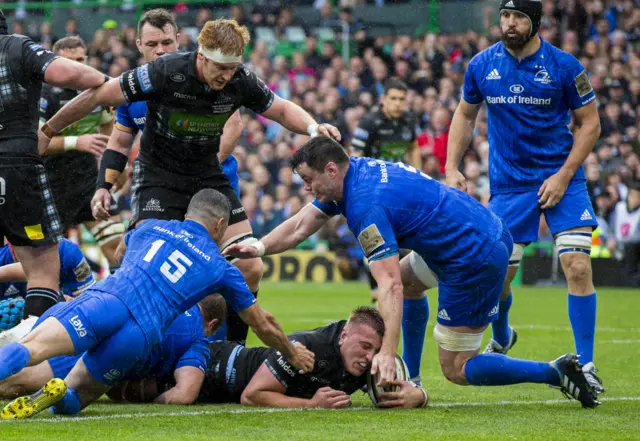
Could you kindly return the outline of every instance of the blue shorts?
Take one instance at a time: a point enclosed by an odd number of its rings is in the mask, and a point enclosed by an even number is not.
[[[53,378],[60,378],[64,379],[75,365],[80,358],[80,355],[74,355],[70,356],[59,356],[49,359],[48,362],[53,372]],[[47,310],[38,320],[34,326],[33,330],[40,325],[43,321],[52,316],[67,304],[63,302],[62,303],[58,303]]]
[[[495,214],[504,219],[513,237],[515,243],[526,244],[537,241],[540,217],[543,213],[553,235],[578,227],[597,227],[596,217],[587,190],[586,183],[582,182],[570,183],[564,196],[557,205],[550,209],[541,210],[538,200],[537,190],[523,193],[508,193],[492,195],[489,202],[489,207]]]
[[[503,229],[500,239],[493,244],[489,253],[480,265],[452,280],[439,281],[438,290],[438,324],[451,327],[462,326],[482,327],[487,325],[498,318],[498,306],[507,272],[509,260],[513,247],[513,240],[503,221]]]
[[[144,362],[150,354],[150,349],[144,332],[130,314],[127,308],[121,300],[110,294],[88,290],[83,295],[60,307],[52,314],[66,329],[73,342],[77,354],[83,354],[83,360],[89,371],[96,380],[109,385],[118,383],[121,378],[137,368],[139,363]]]
[[[238,164],[236,159],[230,154],[225,161],[221,164],[223,171],[229,180],[231,186],[237,195],[240,198],[239,178],[238,173]]]

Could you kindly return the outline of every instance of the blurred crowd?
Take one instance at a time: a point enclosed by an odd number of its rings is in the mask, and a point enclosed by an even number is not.
[[[486,9],[484,33],[469,32],[462,34],[417,34],[372,38],[367,31],[367,25],[356,17],[351,6],[362,1],[345,2],[335,7],[329,1],[319,0],[314,3],[323,19],[313,30],[295,16],[294,9],[279,2],[257,2],[248,7],[231,6],[230,15],[251,30],[253,39],[246,61],[247,67],[257,73],[277,95],[292,100],[314,115],[317,121],[333,124],[340,129],[346,148],[361,118],[378,105],[386,78],[397,77],[408,85],[407,107],[416,117],[417,142],[422,155],[424,171],[435,179],[443,179],[449,123],[459,101],[467,62],[477,53],[500,40],[497,9]],[[601,241],[613,251],[617,247],[610,217],[617,203],[626,201],[630,185],[640,177],[640,2],[636,0],[543,0],[544,17],[540,31],[541,37],[577,57],[588,71],[597,96],[603,135],[585,163],[589,191],[599,219]],[[302,136],[295,136],[276,124],[247,112],[244,117],[245,129],[234,153],[238,161],[243,203],[258,237],[266,234],[312,199],[302,189],[302,183],[287,164],[292,152],[307,139]],[[113,77],[141,62],[135,45],[136,33],[133,23],[121,26],[113,22],[98,29],[89,45],[89,63]],[[488,151],[486,113],[483,108],[478,118],[472,143],[464,158],[461,168],[468,180],[468,192],[486,205],[489,198]],[[339,219],[302,246],[313,249],[333,249],[352,259],[360,258],[356,244]],[[201,26],[213,16],[211,10],[203,8],[198,11],[196,21],[183,26],[179,40],[182,49],[194,49],[196,36]],[[47,22],[38,27],[17,22],[12,31],[27,34],[46,45],[56,40]],[[269,26],[277,39],[296,38],[298,48],[289,55],[280,53],[257,32]],[[352,43],[350,57],[346,60],[337,44],[342,32],[348,32]],[[77,23],[71,18],[66,26],[66,35],[77,34]],[[544,221],[540,233],[541,240],[550,240]],[[184,4],[173,8],[179,24]],[[331,30],[332,39],[323,39],[324,30]],[[340,25],[347,22],[348,30]]]

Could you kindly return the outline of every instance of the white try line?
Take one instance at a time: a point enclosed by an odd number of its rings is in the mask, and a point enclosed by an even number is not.
[[[600,341],[597,343],[608,344],[640,344],[640,340],[626,339],[628,340],[619,340],[613,339],[615,340],[608,340]]]
[[[69,417],[37,418],[22,420],[0,420],[0,424],[41,423],[74,423],[84,421],[93,421],[127,419],[141,419],[157,417],[167,417],[171,418],[178,417],[221,415],[250,414],[287,413],[322,412],[369,411],[381,411],[371,407],[358,406],[345,409],[333,410],[316,408],[310,409],[268,408],[252,408],[230,409],[206,410],[196,411],[135,413],[89,416]],[[575,401],[571,401],[567,399],[551,400],[513,401],[483,402],[467,402],[435,403],[429,404],[428,408],[486,407],[530,405],[552,405],[565,404],[580,405]],[[640,396],[636,397],[613,397],[599,399],[604,402],[633,401],[640,401]]]
[[[530,330],[553,331],[561,331],[572,332],[572,328],[569,326],[531,324],[530,324],[511,324],[511,326],[517,330],[524,329]],[[596,332],[628,333],[640,333],[640,328],[624,328],[602,327],[596,327]],[[304,323],[324,323],[328,324],[342,319],[326,319],[298,318],[293,318],[294,321]],[[427,326],[432,328],[436,325],[431,321]]]

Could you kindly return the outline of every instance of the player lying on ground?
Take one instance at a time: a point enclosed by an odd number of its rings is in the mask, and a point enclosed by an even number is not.
[[[24,306],[24,301],[18,302],[20,298],[24,299],[27,291],[26,275],[21,263],[17,261],[11,245],[7,243],[0,251],[0,298],[5,299],[0,302],[0,329],[7,329],[12,328],[12,335],[19,335],[18,339],[24,337],[31,329],[34,324],[30,321],[24,321],[18,325],[23,318],[23,309],[19,307],[19,313],[13,312],[9,316],[5,314],[4,305],[17,304]],[[60,274],[59,278],[61,294],[74,297],[79,295],[89,287],[95,283],[93,274],[80,248],[74,243],[64,238],[59,244],[58,252],[60,261]],[[13,340],[6,338],[7,334],[3,332],[0,336],[0,346],[4,346]]]
[[[199,47],[197,51],[166,54],[149,63],[127,72],[98,88],[71,101],[42,127],[42,134],[52,135],[85,115],[98,105],[115,106],[146,100],[148,109],[138,157],[134,162],[132,201],[133,223],[146,219],[175,219],[182,220],[191,196],[203,188],[213,188],[226,195],[232,207],[228,230],[221,242],[222,248],[231,243],[254,241],[251,227],[243,207],[221,167],[217,155],[225,122],[240,108],[244,107],[278,123],[296,134],[320,134],[340,138],[339,130],[328,124],[319,124],[302,108],[291,102],[277,97],[255,74],[241,65],[245,48],[250,39],[247,29],[233,20],[218,19],[206,23],[198,37]],[[100,219],[108,215],[109,190],[125,168],[127,155],[109,148],[104,154],[99,179],[99,194],[94,197],[94,214]],[[255,258],[237,264],[253,293],[257,294],[262,273],[262,260]],[[248,328],[244,327],[237,339],[244,340]],[[48,141],[44,135],[40,147],[44,149]],[[236,327],[231,319],[228,324],[231,330]]]
[[[177,317],[163,335],[161,343],[155,346],[146,360],[142,360],[122,381],[139,380],[148,376],[161,376],[170,375],[174,379],[172,387],[165,390],[162,394],[153,397],[156,404],[191,404],[197,397],[209,359],[209,350],[207,344],[207,337],[211,336],[222,323],[226,315],[226,303],[219,294],[213,294],[204,298],[196,305]],[[52,378],[65,378],[77,362],[85,354],[79,355],[54,357],[39,364],[25,368],[20,372],[0,382],[0,398],[14,398],[21,395],[33,393],[45,386]],[[60,303],[48,310],[39,320],[35,327],[65,305]]]
[[[111,276],[100,281],[78,298],[61,308],[18,343],[12,343],[0,349],[0,380],[16,374],[26,367],[60,355],[70,355],[88,352],[77,363],[65,380],[55,379],[34,395],[16,399],[2,410],[1,418],[27,418],[56,403],[55,412],[73,415],[103,394],[111,385],[117,383],[142,360],[147,359],[153,347],[160,342],[163,334],[176,317],[212,292],[220,293],[268,346],[276,348],[288,356],[295,367],[305,372],[313,368],[313,354],[301,346],[293,346],[274,317],[259,306],[238,270],[221,256],[217,245],[224,235],[230,211],[228,199],[216,190],[206,189],[197,193],[190,202],[185,221],[148,221],[125,236],[126,252],[120,269]]]
[[[247,348],[230,341],[216,341],[209,344],[210,360],[204,382],[198,396],[198,403],[240,403],[252,406],[299,408],[344,408],[351,404],[350,395],[366,386],[366,374],[370,368],[373,357],[380,349],[385,328],[381,315],[375,308],[359,307],[351,315],[348,321],[342,320],[314,330],[296,332],[289,335],[289,339],[303,344],[316,355],[316,361],[313,371],[301,375],[293,369],[288,358],[275,350],[261,347]],[[150,401],[157,395],[176,386],[171,377],[131,382],[115,386],[109,393],[110,397],[118,401],[124,400],[138,402]],[[379,407],[399,407],[412,408],[426,405],[427,392],[409,382],[400,380],[391,382],[399,387],[401,391],[379,394]],[[141,399],[142,394],[147,396],[146,400]]]
[[[575,347],[587,379],[596,392],[604,392],[593,362],[596,321],[596,294],[592,279],[590,255],[593,229],[598,225],[588,192],[582,163],[593,149],[600,134],[600,123],[595,94],[585,69],[575,57],[542,40],[538,35],[543,9],[541,0],[502,0],[500,4],[500,23],[502,41],[479,53],[470,61],[465,76],[463,95],[452,121],[447,149],[446,178],[447,185],[465,189],[465,179],[458,169],[459,163],[471,140],[473,128],[481,103],[485,101],[488,118],[488,139],[491,146],[489,174],[491,185],[490,209],[504,220],[515,242],[500,302],[498,319],[492,323],[493,337],[484,352],[505,354],[516,342],[517,334],[509,325],[508,316],[512,301],[511,286],[527,244],[537,240],[540,215],[544,215],[554,238],[563,271],[568,282],[568,313],[574,337]],[[573,132],[568,126],[573,115]]]
[[[430,268],[438,277],[438,323],[434,329],[434,336],[439,346],[439,357],[443,375],[452,382],[462,385],[505,385],[529,382],[549,384],[560,387],[586,407],[596,407],[599,403],[580,366],[575,355],[565,355],[550,363],[515,359],[499,354],[479,354],[483,330],[497,317],[499,300],[513,245],[510,234],[503,221],[467,194],[443,185],[403,163],[394,164],[368,158],[349,158],[341,146],[330,138],[316,136],[293,154],[291,165],[305,182],[305,189],[313,194],[316,199],[257,243],[247,246],[235,245],[226,252],[239,257],[273,254],[293,248],[324,225],[331,216],[342,214],[363,248],[380,289],[379,308],[385,322],[386,330],[381,352],[373,359],[372,374],[380,371],[382,384],[393,379],[395,372],[395,354],[399,339],[402,316],[403,283],[421,284],[420,278]],[[414,250],[399,262],[398,253],[400,248]]]

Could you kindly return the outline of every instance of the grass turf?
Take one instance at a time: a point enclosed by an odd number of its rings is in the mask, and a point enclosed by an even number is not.
[[[435,291],[429,295],[431,311],[422,367],[423,382],[430,392],[430,409],[385,411],[373,409],[367,397],[354,393],[352,409],[339,411],[315,410],[291,411],[247,408],[237,405],[200,405],[185,407],[149,405],[123,405],[101,400],[84,411],[77,417],[55,418],[46,412],[29,421],[0,422],[0,440],[112,440],[117,441],[162,439],[175,441],[184,440],[386,440],[393,439],[416,440],[526,440],[530,439],[611,440],[640,439],[640,371],[637,366],[640,352],[640,291],[601,288],[599,292],[596,361],[607,392],[602,405],[594,411],[582,409],[578,403],[566,401],[559,391],[540,385],[522,385],[506,387],[461,387],[448,383],[440,373],[432,331],[435,320],[437,299]],[[274,313],[287,332],[319,326],[331,321],[346,318],[353,307],[370,302],[367,287],[362,284],[288,284],[264,283],[259,298],[264,307]],[[562,288],[516,288],[510,318],[519,335],[519,341],[510,354],[515,357],[550,360],[573,350],[572,336],[566,313],[566,293]],[[249,346],[258,344],[257,338],[251,336]]]

